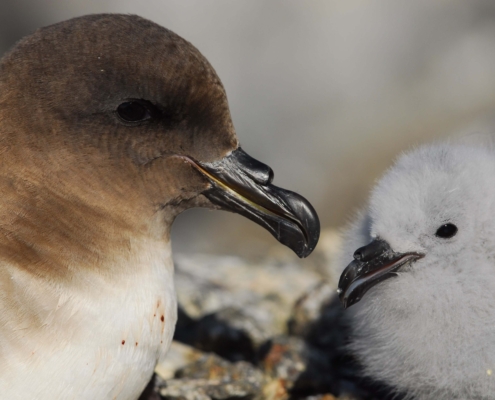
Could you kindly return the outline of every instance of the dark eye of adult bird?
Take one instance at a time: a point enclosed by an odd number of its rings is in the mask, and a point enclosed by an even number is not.
[[[135,101],[128,101],[121,104],[117,107],[117,114],[123,121],[128,122],[138,122],[150,119],[151,118],[151,114],[148,106],[147,106],[141,102]]]
[[[435,234],[436,236],[444,239],[448,239],[451,238],[457,234],[458,229],[455,225],[451,223],[448,223],[443,225],[438,228]]]

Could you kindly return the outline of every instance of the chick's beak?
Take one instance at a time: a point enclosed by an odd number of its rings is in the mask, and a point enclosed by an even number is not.
[[[381,282],[396,275],[395,273],[404,265],[424,257],[423,254],[413,252],[405,253],[400,253],[394,252],[388,243],[381,239],[375,239],[371,243],[356,250],[354,254],[354,260],[346,267],[341,276],[339,281],[338,288],[339,297],[344,307],[347,308],[360,301],[366,292],[371,288]]]
[[[211,202],[217,205],[222,209],[238,213],[250,219],[265,228],[280,242],[293,250],[301,258],[307,257],[314,249],[318,241],[320,230],[320,225],[318,217],[314,209],[308,201],[296,193],[272,185],[273,175],[271,168],[251,157],[240,148],[237,149],[219,161],[209,163],[194,161],[196,167],[209,181],[211,185],[209,189],[203,193]]]

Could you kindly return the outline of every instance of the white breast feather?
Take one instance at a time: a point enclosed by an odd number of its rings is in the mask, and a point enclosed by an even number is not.
[[[136,400],[151,377],[156,363],[164,356],[171,342],[177,316],[175,291],[173,281],[173,268],[170,246],[164,246],[161,242],[144,244],[132,261],[127,260],[120,268],[128,273],[112,282],[103,277],[88,279],[88,283],[78,290],[56,289],[48,285],[42,287],[17,269],[12,269],[12,279],[21,280],[37,300],[41,310],[51,310],[46,313],[43,330],[34,331],[22,326],[17,327],[15,344],[4,341],[1,345],[7,364],[0,365],[0,398],[12,400],[30,399],[45,400],[63,399],[94,400],[103,399]]]

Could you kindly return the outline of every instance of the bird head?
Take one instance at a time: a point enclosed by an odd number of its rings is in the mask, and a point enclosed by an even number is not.
[[[490,182],[495,166],[491,152],[482,148],[451,145],[437,145],[418,149],[401,157],[377,184],[372,193],[367,214],[367,228],[370,242],[353,251],[353,260],[342,274],[339,286],[341,298],[346,307],[359,301],[368,290],[389,278],[401,275],[434,274],[436,270],[449,277],[471,271],[471,267],[465,265],[466,261],[478,257],[491,257],[490,249],[483,247],[495,232],[495,226],[487,218],[493,210],[494,204]],[[427,285],[433,289],[440,283],[430,278]]]
[[[104,221],[110,221],[108,230],[155,230],[158,235],[167,235],[174,217],[185,209],[196,206],[224,209],[242,214],[268,229],[277,239],[303,257],[311,253],[318,239],[319,225],[317,215],[309,203],[299,195],[272,185],[273,173],[268,166],[252,158],[240,148],[230,115],[225,91],[213,68],[197,49],[173,32],[137,16],[104,14],[81,17],[41,29],[20,42],[0,63],[0,144],[3,184],[15,187],[17,207],[16,218],[43,221],[43,215],[53,215],[57,221],[67,221],[57,231],[76,226],[77,214],[81,213],[81,230],[89,230],[93,226],[103,227]]]

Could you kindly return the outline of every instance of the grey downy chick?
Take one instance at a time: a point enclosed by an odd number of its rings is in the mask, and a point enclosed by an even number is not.
[[[495,399],[495,149],[486,142],[482,144],[448,142],[422,147],[401,156],[373,189],[367,208],[358,215],[346,233],[342,253],[342,267],[354,259],[345,269],[339,283],[339,295],[345,307],[354,306],[344,313],[352,331],[350,348],[362,364],[366,375],[393,387],[407,397],[422,400]]]

